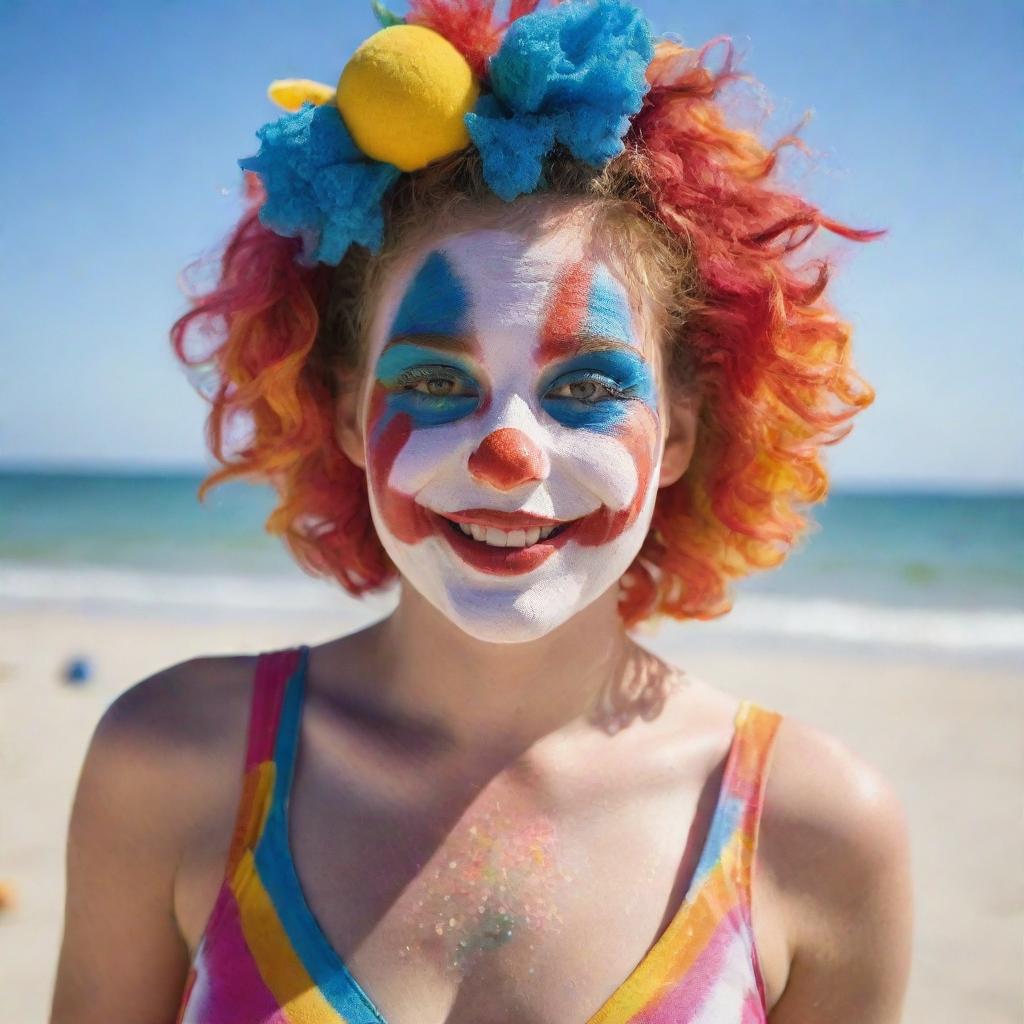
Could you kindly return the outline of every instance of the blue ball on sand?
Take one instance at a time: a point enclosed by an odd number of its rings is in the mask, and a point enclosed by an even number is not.
[[[64,682],[75,685],[79,685],[88,681],[93,673],[92,665],[88,658],[80,656],[72,658],[66,662],[62,673]]]

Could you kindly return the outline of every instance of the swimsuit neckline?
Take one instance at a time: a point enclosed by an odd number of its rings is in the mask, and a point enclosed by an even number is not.
[[[331,978],[331,989],[336,989],[340,978],[357,995],[372,1019],[358,1024],[389,1024],[368,993],[353,975],[326,935],[307,901],[293,858],[289,830],[288,808],[301,729],[301,714],[304,701],[310,647],[302,645],[297,666],[287,684],[274,751],[274,760],[277,766],[273,795],[264,830],[257,848],[257,859],[275,872],[286,906],[274,905],[279,915],[304,938],[297,951],[313,979]],[[733,827],[736,808],[729,805],[729,786],[739,754],[741,730],[750,708],[749,700],[740,700],[734,716],[734,727],[714,808],[700,857],[681,904],[663,931],[629,974],[585,1024],[598,1024],[606,1010],[630,987],[642,985],[645,973],[653,968],[696,904],[708,875]]]

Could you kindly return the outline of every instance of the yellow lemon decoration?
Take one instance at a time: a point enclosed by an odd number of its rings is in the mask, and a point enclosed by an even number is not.
[[[463,119],[476,103],[480,89],[466,60],[450,42],[434,30],[419,25],[397,24],[378,31],[359,46],[341,73],[335,102],[357,146],[371,158],[393,164],[405,172],[416,170],[435,160],[465,147],[470,141]]]
[[[272,102],[289,112],[297,112],[306,101],[319,106],[334,99],[335,91],[331,86],[306,79],[284,79],[273,81],[268,88],[268,96]]]

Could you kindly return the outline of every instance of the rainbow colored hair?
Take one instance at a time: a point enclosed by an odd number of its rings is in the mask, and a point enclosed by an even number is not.
[[[660,491],[645,545],[622,580],[620,611],[627,626],[662,614],[681,619],[719,617],[732,607],[729,581],[780,564],[810,524],[805,508],[826,498],[829,482],[820,451],[848,434],[853,416],[872,402],[875,393],[851,365],[851,331],[823,297],[833,268],[825,256],[796,263],[793,256],[821,228],[850,240],[869,241],[885,232],[856,230],[830,219],[801,197],[780,187],[773,174],[785,146],[805,147],[792,132],[768,148],[752,132],[729,126],[716,99],[726,85],[740,77],[730,41],[721,37],[696,50],[660,39],[646,74],[651,87],[625,139],[625,159],[644,158],[644,204],[685,247],[698,286],[679,338],[702,400],[697,445],[684,477]],[[269,481],[281,499],[265,525],[282,537],[305,571],[334,579],[356,596],[383,587],[397,577],[370,518],[365,476],[339,449],[334,432],[335,389],[329,330],[338,317],[333,296],[350,256],[338,268],[298,264],[299,240],[273,234],[256,218],[261,186],[248,175],[249,207],[226,244],[214,288],[192,298],[192,307],[171,329],[173,348],[185,366],[207,365],[214,381],[207,430],[208,446],[221,467],[205,479],[199,494],[232,477]],[[494,0],[412,0],[406,20],[440,30],[481,73],[509,22],[535,9],[538,0],[513,0],[506,23],[494,25]],[[709,50],[724,43],[726,59],[716,72],[704,65]],[[245,432],[242,443],[231,440],[237,425]]]

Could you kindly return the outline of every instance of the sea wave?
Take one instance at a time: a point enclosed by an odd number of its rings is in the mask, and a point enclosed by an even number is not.
[[[103,566],[47,566],[0,562],[0,602],[10,605],[44,605],[54,608],[108,608],[112,610],[153,609],[264,611],[275,613],[333,611],[348,598],[337,588],[311,578],[297,577],[166,572],[154,570],[117,569]]]
[[[76,567],[0,562],[0,606],[127,611],[171,609],[189,612],[300,614],[322,613],[366,616],[366,602],[358,605],[336,585],[306,577],[174,573],[85,566]],[[778,639],[813,639],[867,646],[926,648],[942,652],[1024,654],[1024,611],[1011,608],[929,608],[873,604],[858,601],[740,593],[731,612],[719,619],[693,625],[707,638],[744,635]],[[389,599],[374,598],[371,603],[380,611],[389,607]]]
[[[813,637],[862,645],[870,644],[897,647],[922,647],[949,651],[1011,653],[1024,652],[1024,612],[1010,608],[958,609],[897,606],[828,599],[796,598],[778,595],[769,596],[748,594],[741,596],[725,618],[705,624],[713,628],[720,624],[730,631],[768,636],[802,638]]]

